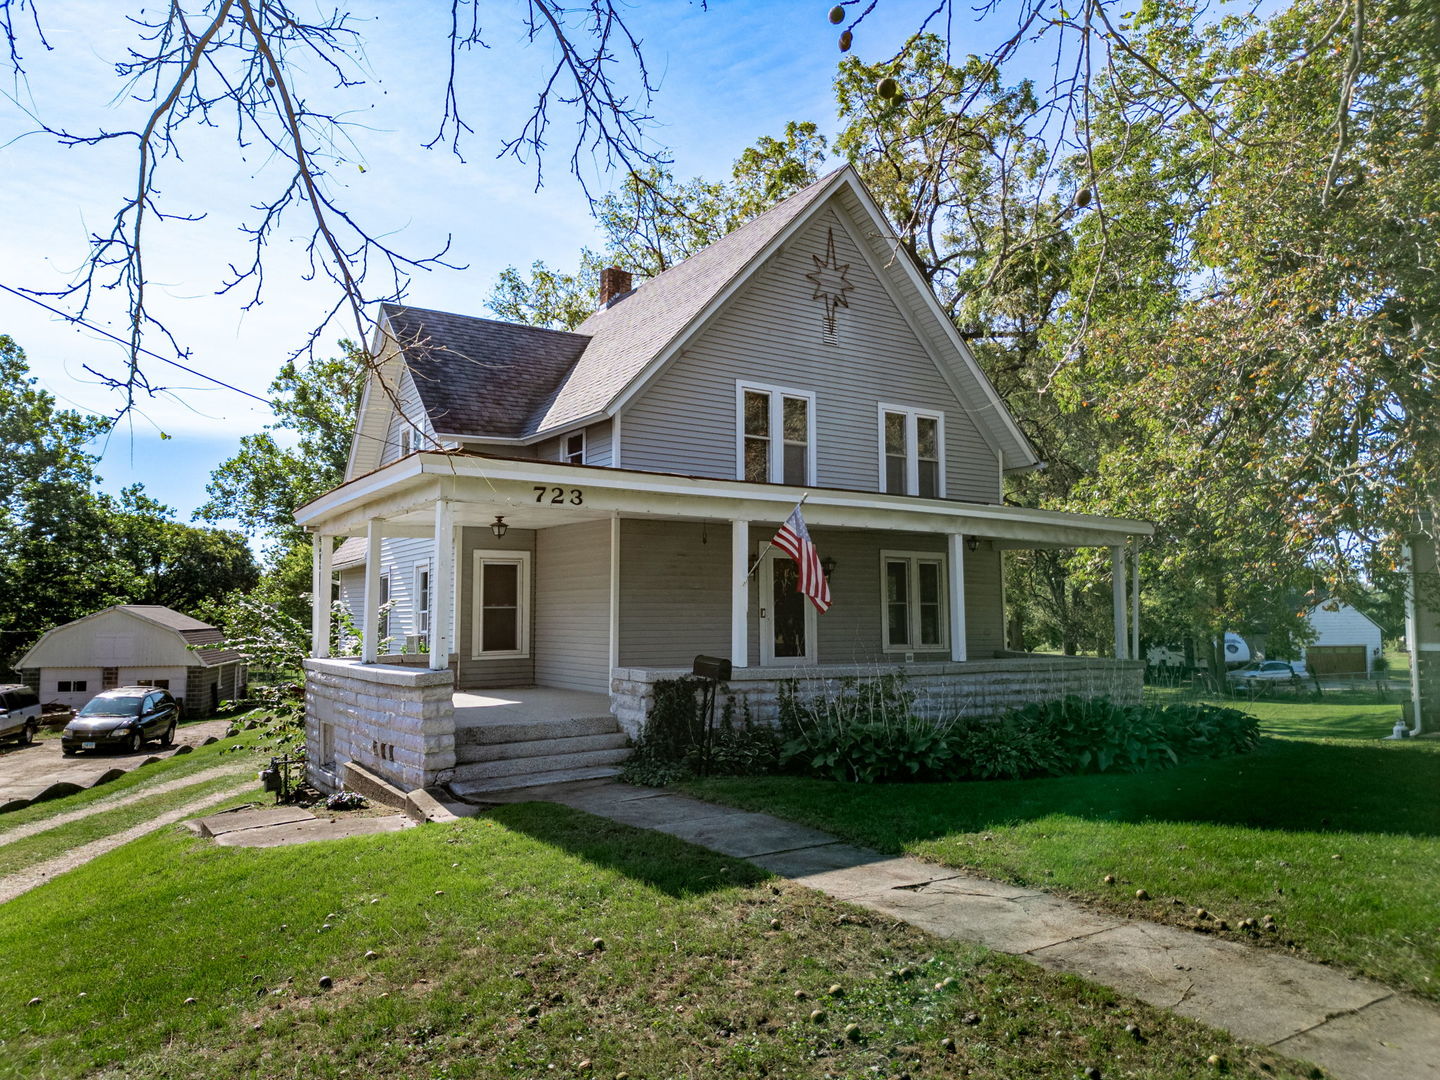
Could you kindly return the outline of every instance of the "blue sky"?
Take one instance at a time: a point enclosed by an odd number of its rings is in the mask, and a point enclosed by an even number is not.
[[[491,4],[488,45],[465,65],[466,117],[475,129],[463,164],[440,150],[424,150],[440,118],[447,4],[356,4],[370,86],[357,96],[355,159],[337,172],[344,205],[408,253],[425,253],[453,237],[449,259],[465,268],[416,274],[408,299],[421,306],[481,314],[497,274],[509,264],[573,267],[580,248],[599,240],[578,184],[566,174],[568,115],[557,115],[544,187],[534,191],[534,169],[494,155],[522,121],[551,50],[523,45],[518,2]],[[0,283],[35,288],[60,288],[85,258],[87,234],[105,229],[135,174],[133,143],[65,149],[33,131],[37,115],[53,126],[80,129],[135,127],[140,111],[122,96],[112,65],[135,34],[122,15],[137,4],[68,0],[40,7],[51,53],[32,46],[27,52],[28,86],[4,85],[10,96],[0,100],[0,146],[6,168],[0,206],[6,228]],[[778,134],[787,120],[814,120],[829,134],[836,128],[831,82],[839,55],[825,4],[807,0],[711,0],[708,12],[685,0],[637,0],[631,17],[659,86],[651,138],[671,151],[677,176],[725,177],[736,154],[763,134]],[[329,289],[299,279],[305,220],[298,212],[270,252],[264,303],[246,312],[235,297],[213,295],[228,262],[246,257],[236,225],[280,175],[271,162],[239,152],[232,137],[196,132],[184,144],[185,161],[167,168],[162,181],[171,208],[208,215],[202,223],[155,225],[147,267],[150,295],[198,369],[261,396],[280,364],[334,297]],[[108,491],[138,481],[185,517],[203,501],[208,472],[270,418],[263,405],[151,362],[147,373],[173,389],[146,401],[104,444],[100,471]],[[26,348],[33,375],[65,405],[106,415],[119,403],[86,369],[115,372],[124,364],[123,348],[0,292],[0,328]],[[915,0],[887,0],[857,36],[855,53],[869,60],[887,55],[932,4]],[[123,311],[105,296],[91,315],[96,322],[124,335]],[[320,96],[327,91],[322,72],[297,72],[300,92]]]

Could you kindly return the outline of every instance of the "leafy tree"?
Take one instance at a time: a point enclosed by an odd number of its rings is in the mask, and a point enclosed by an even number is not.
[[[168,606],[184,612],[193,612],[208,598],[235,590],[248,590],[257,583],[260,571],[243,537],[237,533],[191,526],[174,520],[174,511],[146,495],[141,484],[123,489],[119,502],[101,497],[109,552],[128,570],[127,602]]]
[[[96,492],[95,456],[87,448],[107,431],[107,422],[64,409],[30,377],[24,352],[10,337],[0,336],[0,662],[10,663],[45,630],[115,603],[159,603],[190,611],[216,590],[252,585],[257,570],[245,544],[236,534],[192,527],[174,521],[169,510],[147,497],[139,486],[125,490],[119,502]]]
[[[278,552],[306,538],[294,521],[294,510],[339,484],[344,478],[356,411],[366,374],[366,356],[351,342],[341,342],[341,357],[287,362],[270,386],[271,404],[277,419],[260,433],[242,437],[239,453],[216,467],[207,486],[208,501],[197,510],[196,516],[209,521],[235,519],[250,533],[262,535]]]

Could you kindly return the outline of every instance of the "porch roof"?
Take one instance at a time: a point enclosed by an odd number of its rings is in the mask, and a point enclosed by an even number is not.
[[[804,516],[811,527],[880,529],[933,533],[964,533],[990,538],[1002,547],[1071,547],[1120,545],[1129,537],[1154,535],[1153,525],[1145,521],[831,488],[809,488],[488,455],[462,450],[418,452],[342,485],[297,510],[296,522],[314,532],[339,536],[364,534],[370,521],[382,521],[386,535],[432,535],[437,501],[450,500],[457,524],[484,525],[500,514],[514,528],[535,529],[620,516],[702,520],[778,522],[805,496]]]

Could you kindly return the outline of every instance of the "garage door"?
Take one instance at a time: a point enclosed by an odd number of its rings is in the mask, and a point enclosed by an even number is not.
[[[1306,664],[1315,675],[1366,674],[1366,646],[1362,645],[1348,646],[1312,646],[1306,649]]]
[[[56,703],[79,709],[102,690],[102,670],[98,668],[47,668],[42,670],[40,692],[40,699],[43,704]]]

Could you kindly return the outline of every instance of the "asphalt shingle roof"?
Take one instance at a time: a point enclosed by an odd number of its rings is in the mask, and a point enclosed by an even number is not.
[[[382,312],[402,349],[423,404],[437,433],[512,438],[532,433],[527,421],[541,408],[591,340],[581,335],[387,303]]]
[[[382,311],[402,349],[436,433],[477,437],[517,438],[561,428],[602,411],[791,223],[822,197],[842,169],[830,174],[590,316],[574,334],[390,304]]]

